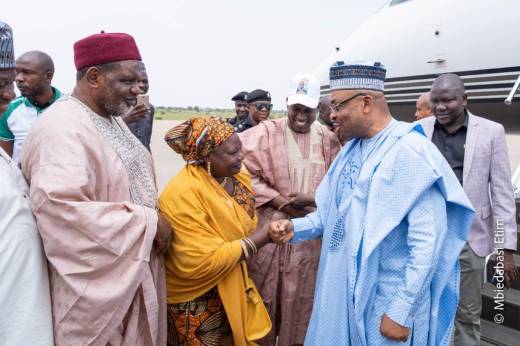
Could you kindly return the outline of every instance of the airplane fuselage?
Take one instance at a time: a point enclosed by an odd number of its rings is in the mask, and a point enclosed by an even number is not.
[[[443,73],[457,73],[464,81],[469,102],[468,109],[474,113],[502,123],[508,133],[520,133],[520,93],[516,93],[511,105],[507,106],[504,102],[520,74],[520,51],[516,46],[516,40],[520,35],[520,27],[518,23],[520,8],[520,2],[515,0],[500,0],[491,2],[484,0],[412,0],[404,1],[392,0],[390,4],[372,16],[353,32],[341,46],[339,52],[330,56],[320,65],[319,76],[322,83],[322,94],[328,93],[328,67],[333,61],[340,60],[348,62],[363,60],[383,62],[387,69],[387,77],[385,85],[385,94],[393,115],[402,120],[412,121],[415,110],[415,103],[420,94],[429,90],[435,77]]]

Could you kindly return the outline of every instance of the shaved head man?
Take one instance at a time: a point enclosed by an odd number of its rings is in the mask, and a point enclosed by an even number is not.
[[[335,127],[331,119],[331,102],[330,95],[325,95],[320,97],[320,100],[318,106],[319,115],[318,120],[319,122],[333,132],[334,132],[339,141],[342,146],[348,141],[346,137],[343,130],[339,127]]]
[[[465,108],[467,105],[467,97],[464,85],[460,77],[454,74],[442,74],[434,80],[430,94],[430,101],[432,109],[438,124],[442,126],[447,132],[452,133],[459,130],[464,123],[466,117]]]
[[[52,79],[54,74],[54,65],[50,56],[44,52],[38,51],[30,51],[23,54],[16,60],[15,67],[16,75],[15,80],[17,88],[20,90],[21,96],[10,103],[8,108],[4,115],[0,120],[0,146],[12,157],[14,161],[18,161],[23,142],[32,125],[39,115],[56,100],[61,96],[61,92],[51,86]]]
[[[433,115],[430,108],[430,93],[428,92],[420,95],[416,103],[416,111],[414,116],[416,121]]]
[[[318,107],[319,115],[318,120],[321,124],[325,126],[331,130],[333,130],[333,124],[330,118],[331,111],[330,106],[330,95],[325,95],[320,97]]]
[[[497,267],[502,269],[502,287],[509,287],[519,278],[513,257],[517,243],[517,227],[515,217],[515,203],[504,127],[500,124],[472,114],[467,108],[468,101],[462,79],[454,74],[442,74],[434,80],[430,93],[430,103],[434,117],[423,119],[419,122],[429,137],[437,147],[451,167],[477,213],[463,249],[460,253],[460,299],[454,325],[454,345],[459,346],[480,345],[480,318],[482,307],[481,295],[485,270],[485,258],[497,249]],[[499,222],[501,235],[497,237],[495,231]]]
[[[29,98],[34,104],[45,104],[51,99],[53,95],[51,83],[54,73],[54,65],[50,56],[43,52],[39,51],[30,51],[20,56],[16,61],[16,84],[22,96]]]

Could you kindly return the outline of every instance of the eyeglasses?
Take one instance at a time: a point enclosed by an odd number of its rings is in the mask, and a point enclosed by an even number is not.
[[[263,109],[265,109],[269,111],[271,110],[273,105],[272,104],[262,103],[256,103],[254,104],[257,110],[260,111]]]
[[[338,112],[350,101],[360,96],[367,96],[367,94],[363,93],[358,93],[337,104],[331,104],[330,107],[331,111],[334,112]]]

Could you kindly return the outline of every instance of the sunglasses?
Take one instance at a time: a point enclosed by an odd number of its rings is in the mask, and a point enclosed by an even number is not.
[[[269,111],[271,110],[273,105],[272,104],[262,103],[256,103],[254,104],[257,110],[260,111],[263,109],[265,109]]]
[[[338,112],[350,101],[360,96],[367,96],[367,94],[363,93],[357,93],[351,97],[339,103],[330,105],[330,108],[332,112]]]

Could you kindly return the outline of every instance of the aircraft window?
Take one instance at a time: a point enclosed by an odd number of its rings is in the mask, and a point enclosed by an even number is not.
[[[392,0],[390,4],[390,6],[398,5],[399,4],[405,2],[410,1],[412,0]]]

